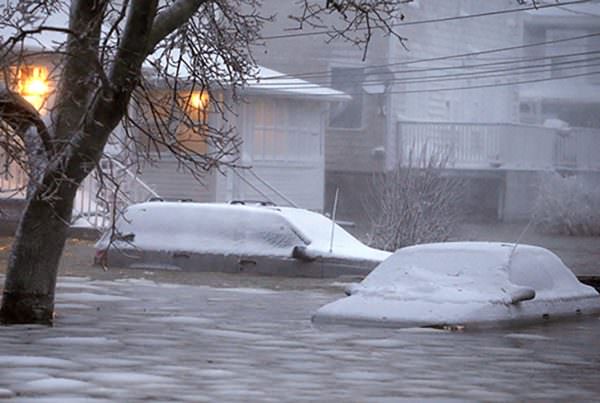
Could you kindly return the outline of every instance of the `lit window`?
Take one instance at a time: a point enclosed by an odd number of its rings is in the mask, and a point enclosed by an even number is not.
[[[204,112],[208,106],[209,101],[209,97],[207,93],[205,92],[195,92],[190,95],[189,104],[193,109],[199,110]]]
[[[175,146],[180,151],[192,154],[203,155],[208,152],[208,135],[207,131],[210,99],[207,92],[194,92],[190,93],[180,93],[175,103],[172,98],[172,94],[155,94],[150,104],[145,104],[139,112],[140,116],[142,131],[140,135],[146,139],[141,142],[151,153],[157,150],[161,152]],[[151,144],[151,138],[156,139],[156,143]],[[150,133],[150,136],[145,136],[144,131]]]

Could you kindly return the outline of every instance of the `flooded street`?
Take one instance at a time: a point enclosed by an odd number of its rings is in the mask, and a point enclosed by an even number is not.
[[[138,278],[108,278],[62,277],[58,287],[55,328],[21,326],[0,328],[0,395],[20,401],[42,397],[56,401],[130,401],[143,400],[176,401],[347,401],[377,402],[425,399],[493,401],[534,400],[592,401],[600,395],[597,375],[600,370],[600,321],[597,317],[531,327],[480,332],[451,332],[423,329],[396,330],[341,327],[313,327],[309,317],[319,306],[342,296],[340,283],[279,279],[267,288],[252,285],[268,278],[209,275],[196,278],[196,283],[215,281],[210,285],[194,285],[193,274],[178,284],[139,278],[147,275],[139,272]]]
[[[0,0],[0,402],[359,402],[600,402],[600,0],[238,0],[82,1]]]

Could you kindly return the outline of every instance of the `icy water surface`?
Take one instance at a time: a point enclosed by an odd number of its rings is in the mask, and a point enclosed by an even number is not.
[[[565,401],[592,401],[600,398],[600,320],[596,318],[526,328],[480,332],[449,332],[433,330],[400,330],[339,327],[316,328],[311,325],[310,316],[317,308],[342,295],[323,289],[274,291],[260,288],[222,288],[156,283],[144,280],[92,280],[72,277],[61,279],[57,301],[57,322],[54,328],[20,326],[0,328],[0,396],[22,401],[45,399],[58,402],[81,401],[230,401],[326,401],[383,402],[436,400],[451,401],[512,401],[516,400]]]

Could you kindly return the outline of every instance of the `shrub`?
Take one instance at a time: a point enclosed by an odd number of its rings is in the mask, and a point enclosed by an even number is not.
[[[533,212],[532,222],[538,230],[548,233],[576,236],[600,236],[600,190],[592,186],[586,185],[583,179],[576,176],[563,177],[556,173],[543,176],[540,182],[539,190]]]
[[[400,163],[395,169],[387,173],[374,175],[366,209],[370,214],[372,230],[370,244],[379,248],[392,251],[405,246],[422,243],[446,241],[453,233],[462,213],[460,207],[465,184],[460,178],[447,176],[443,174],[448,159],[438,156],[425,156],[424,151],[416,160],[411,152],[405,164]]]

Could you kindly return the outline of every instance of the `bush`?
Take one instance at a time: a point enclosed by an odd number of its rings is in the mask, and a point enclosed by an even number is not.
[[[462,179],[442,175],[448,159],[436,156],[426,157],[423,151],[415,162],[411,152],[407,164],[399,164],[393,171],[383,174],[373,175],[372,188],[369,194],[366,211],[370,212],[370,218],[372,229],[370,244],[379,248],[392,251],[405,246],[423,243],[446,241],[453,233],[461,217],[461,202],[465,184]]]
[[[539,190],[533,213],[533,223],[538,230],[548,233],[576,236],[600,236],[600,190],[594,187],[586,185],[582,179],[576,176],[562,177],[558,174],[551,174],[543,177],[540,182]]]

